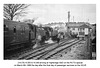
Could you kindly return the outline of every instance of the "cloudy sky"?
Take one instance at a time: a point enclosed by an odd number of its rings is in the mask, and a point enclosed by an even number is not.
[[[37,18],[35,22],[36,23],[42,23],[46,24],[44,23],[59,22],[67,22],[68,20],[68,11],[70,11],[70,13],[71,17],[69,18],[71,18],[70,21],[73,21],[73,15],[74,17],[74,21],[77,22],[83,22],[84,21],[85,22],[96,23],[96,5],[94,4],[33,4],[27,8],[27,12],[28,12],[27,16],[24,17],[24,19],[25,19],[29,18],[27,19]]]

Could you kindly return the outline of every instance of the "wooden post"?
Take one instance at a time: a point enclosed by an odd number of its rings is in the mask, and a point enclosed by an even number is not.
[[[92,50],[91,39],[91,34],[89,34],[87,38],[88,42],[87,40],[87,48],[89,52],[90,55],[89,58],[92,59]]]
[[[91,36],[91,32],[90,34],[90,38],[89,36],[90,43],[89,41],[90,49],[90,59],[92,59],[92,43]]]

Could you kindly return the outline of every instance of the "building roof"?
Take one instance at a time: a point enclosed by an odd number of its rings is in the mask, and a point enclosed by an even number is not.
[[[67,26],[71,28],[79,28],[79,26],[83,25],[83,23],[67,23]]]
[[[74,22],[71,23],[67,23],[67,26],[70,28],[90,28],[92,27],[88,24],[84,22],[79,23],[81,22],[78,23]]]
[[[80,26],[78,27],[80,28],[92,28],[88,25],[84,24]]]

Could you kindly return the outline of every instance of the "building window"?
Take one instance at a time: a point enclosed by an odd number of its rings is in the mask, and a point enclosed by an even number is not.
[[[78,30],[79,32],[79,27]]]
[[[75,30],[75,28],[72,29]]]
[[[80,29],[80,32],[82,32],[82,29]]]

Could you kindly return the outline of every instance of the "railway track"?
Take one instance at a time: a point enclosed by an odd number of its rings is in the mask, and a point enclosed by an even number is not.
[[[45,44],[39,47],[33,49],[32,47],[30,48],[28,48],[22,49],[11,55],[6,57],[6,59],[14,59],[12,60],[16,59],[20,58],[20,57],[28,55],[33,53],[36,52],[40,51],[48,47],[56,44],[57,43],[53,43],[51,44]],[[62,39],[60,43],[63,43],[64,40],[71,40],[69,39],[64,39],[63,41]]]
[[[17,59],[19,60],[21,60],[21,59],[30,60],[30,59],[35,59],[36,60],[36,59],[48,59],[51,56],[64,49],[64,48],[67,48],[67,47],[71,46],[73,41],[73,44],[74,44],[80,41],[76,39],[73,39],[73,40],[67,40],[67,41],[60,42],[59,45],[58,44],[54,44],[50,46],[50,45],[48,47],[43,47],[38,49],[31,52],[18,57]],[[65,46],[66,44],[70,44],[69,46]],[[75,41],[76,41],[76,42]],[[71,44],[70,43],[71,43]]]
[[[7,52],[9,55],[5,56],[5,59],[13,59],[19,56],[20,55],[21,55],[28,52],[32,51],[32,48],[22,48],[24,49],[20,49],[13,51]],[[10,54],[10,53],[11,53],[12,54]]]
[[[24,54],[18,57],[17,59],[24,59],[24,58],[29,56],[30,55],[37,53],[45,49],[45,48],[49,48],[51,45],[51,47],[57,43],[53,43],[51,44],[47,44],[40,47],[34,49],[34,50]],[[72,40],[70,39],[65,39],[61,41],[60,44],[64,42],[64,40],[69,41],[67,40]]]
[[[39,59],[46,59],[46,60],[50,58],[54,55],[64,50],[65,49],[70,47],[79,42],[81,40],[77,40],[77,41],[70,43],[72,44],[67,44],[69,46],[65,46],[66,44],[66,43],[62,44],[64,45],[53,50],[51,50],[45,55],[38,58]]]

